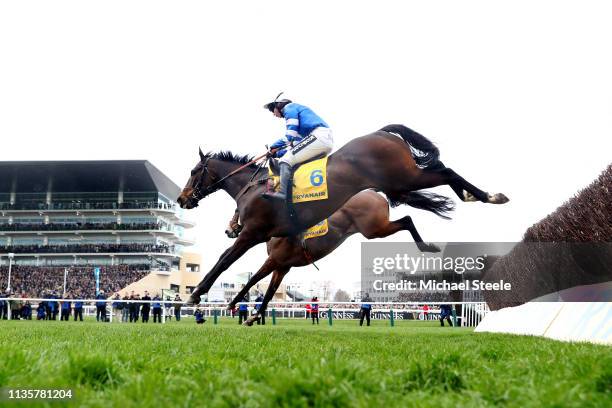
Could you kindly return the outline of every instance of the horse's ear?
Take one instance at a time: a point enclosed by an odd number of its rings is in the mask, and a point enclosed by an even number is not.
[[[202,162],[205,158],[205,156],[200,147],[199,148],[199,155]]]

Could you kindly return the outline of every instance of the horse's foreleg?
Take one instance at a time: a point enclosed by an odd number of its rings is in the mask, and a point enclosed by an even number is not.
[[[221,273],[228,269],[232,264],[251,248],[261,242],[261,240],[254,239],[252,235],[243,232],[238,238],[234,244],[223,253],[215,265],[199,284],[191,295],[187,303],[189,305],[199,304],[201,299],[202,294],[207,293]]]
[[[269,257],[264,263],[261,268],[257,271],[240,291],[228,305],[228,309],[232,309],[237,303],[242,301],[242,300],[252,287],[275,270],[277,263]]]
[[[264,298],[256,314],[253,315],[243,323],[244,325],[251,326],[259,317],[265,313],[268,304],[276,292],[280,285],[284,277],[290,269],[290,267],[282,267],[275,270],[271,279],[270,283],[264,296]]]

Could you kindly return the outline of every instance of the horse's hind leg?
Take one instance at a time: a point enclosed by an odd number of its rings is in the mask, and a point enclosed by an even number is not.
[[[502,193],[490,194],[481,190],[470,183],[451,169],[442,165],[441,167],[432,169],[423,169],[421,175],[413,181],[414,189],[430,188],[445,184],[449,185],[461,200],[467,202],[480,201],[485,203],[500,204],[504,204],[510,200]]]
[[[277,266],[276,262],[269,257],[268,257],[260,269],[256,272],[228,305],[228,309],[232,309],[237,303],[242,301],[242,300],[252,287],[264,278],[274,271]]]
[[[495,197],[481,190],[469,182],[459,175],[453,170],[449,168],[445,168],[445,172],[448,174],[451,181],[449,185],[462,201],[469,202],[479,201],[487,203],[493,203],[500,204],[504,202],[496,202],[502,197],[495,198]],[[505,202],[509,200],[502,194],[500,195],[507,200]]]
[[[423,241],[423,239],[412,222],[412,218],[408,215],[395,221],[389,221],[389,211],[387,207],[386,216],[383,218],[378,219],[376,223],[366,223],[361,220],[356,219],[355,223],[361,234],[368,239],[383,238],[390,236],[400,231],[408,231],[417,246],[422,252],[440,252],[440,248],[433,244],[429,244]]]
[[[440,248],[434,244],[424,242],[422,238],[418,232],[410,216],[406,216],[394,222],[399,222],[403,225],[403,229],[409,231],[413,238],[418,248],[423,252],[440,252]]]
[[[362,232],[362,235],[369,239],[378,238],[383,238],[394,234],[403,230],[409,231],[415,243],[421,252],[440,252],[440,248],[433,244],[424,242],[416,228],[410,216],[406,216],[394,221],[386,221],[385,224],[380,225],[376,230]]]
[[[290,269],[290,267],[282,267],[275,270],[271,279],[270,283],[264,296],[264,298],[256,314],[253,315],[242,324],[249,326],[252,326],[254,322],[258,320],[265,312],[268,304],[276,292],[282,281],[284,277]]]

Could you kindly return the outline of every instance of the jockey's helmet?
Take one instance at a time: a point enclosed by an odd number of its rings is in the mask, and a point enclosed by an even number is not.
[[[284,106],[292,102],[291,100],[287,99],[282,99],[280,100],[268,103],[264,105],[264,108],[269,110],[270,112],[274,112],[275,107],[276,109],[277,107],[280,112],[284,107]]]
[[[282,92],[277,95],[277,96],[274,101],[268,103],[264,105],[264,108],[270,111],[270,112],[274,112],[275,107],[276,108],[281,112],[284,107],[284,106],[292,102],[291,100],[287,99],[277,99],[284,93]]]

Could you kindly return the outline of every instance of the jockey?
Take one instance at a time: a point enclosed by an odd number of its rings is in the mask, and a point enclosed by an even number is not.
[[[288,188],[293,168],[302,163],[319,155],[327,156],[332,150],[333,144],[332,132],[326,122],[317,115],[309,108],[286,99],[277,100],[282,93],[273,101],[263,106],[279,118],[284,118],[286,122],[286,134],[271,145],[271,149],[282,148],[273,155],[280,158],[280,188],[278,193],[264,193],[265,198],[281,200],[286,201]]]

